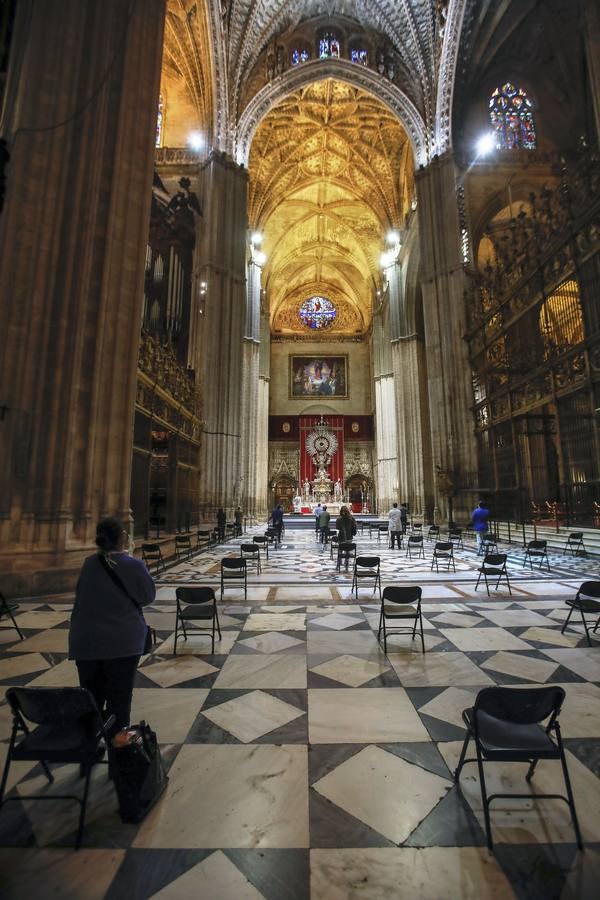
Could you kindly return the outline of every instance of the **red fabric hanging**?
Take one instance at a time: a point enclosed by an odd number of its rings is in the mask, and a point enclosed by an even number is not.
[[[316,474],[316,469],[306,448],[306,439],[310,432],[320,423],[321,415],[299,416],[300,481],[300,489],[305,480],[312,482]],[[330,478],[334,484],[339,479],[344,491],[344,416],[323,416],[327,429],[334,433],[337,439],[338,447],[327,470]]]

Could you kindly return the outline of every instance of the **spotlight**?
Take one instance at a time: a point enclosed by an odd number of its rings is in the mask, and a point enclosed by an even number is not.
[[[199,152],[203,148],[204,144],[204,138],[202,134],[197,131],[193,131],[188,135],[187,142],[189,147],[194,151]]]
[[[252,232],[250,240],[252,245],[256,247],[262,245],[263,235],[259,232]]]
[[[397,231],[392,230],[387,233],[387,243],[390,245],[395,246],[400,243],[400,236]]]
[[[258,266],[263,266],[265,263],[267,258],[265,253],[261,251],[254,252],[254,260]]]
[[[489,132],[482,135],[478,140],[476,144],[476,151],[478,156],[486,156],[495,149],[495,140],[493,135]]]

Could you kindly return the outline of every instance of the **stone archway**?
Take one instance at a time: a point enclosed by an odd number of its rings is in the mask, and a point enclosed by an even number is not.
[[[313,60],[297,68],[290,69],[260,90],[253,98],[239,117],[236,134],[235,159],[240,164],[247,167],[253,135],[261,121],[280,101],[293,91],[312,83],[331,78],[345,82],[368,92],[385,104],[398,119],[406,131],[413,149],[415,161],[418,165],[425,165],[429,160],[428,138],[425,124],[419,112],[412,102],[399,88],[370,69],[360,67],[344,59]]]

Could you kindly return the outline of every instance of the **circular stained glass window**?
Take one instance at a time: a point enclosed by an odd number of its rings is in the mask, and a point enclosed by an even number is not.
[[[299,309],[299,316],[304,325],[312,329],[319,329],[326,328],[332,324],[336,317],[336,310],[331,301],[324,297],[318,296],[313,296],[305,301]]]

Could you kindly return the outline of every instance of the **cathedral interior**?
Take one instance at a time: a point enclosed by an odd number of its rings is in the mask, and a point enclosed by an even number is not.
[[[170,780],[166,792],[140,825],[122,824],[104,769],[95,766],[83,847],[73,851],[77,804],[35,804],[30,796],[78,792],[76,765],[56,767],[53,786],[35,762],[13,762],[0,809],[0,897],[208,899],[212,900],[378,900],[383,897],[572,900],[596,896],[600,863],[600,634],[564,620],[581,583],[597,580],[600,549],[600,7],[597,0],[4,0],[0,16],[0,599],[0,764],[8,754],[12,715],[3,695],[10,687],[67,687],[79,684],[66,644],[75,586],[102,517],[119,516],[155,579],[158,595],[146,615],[157,641],[138,669],[132,715],[155,726]],[[510,789],[522,798],[491,805],[494,851],[490,851],[476,766],[453,778],[466,732],[463,713],[482,688],[496,685],[564,689],[563,736],[585,851],[578,848],[569,804],[524,798],[521,791],[562,792],[559,759],[541,762],[530,785],[522,762],[489,766],[488,794]],[[326,502],[335,520],[344,504],[356,518],[358,551],[380,559],[383,585],[419,585],[423,593],[423,646],[414,633],[379,642],[381,585],[359,587],[328,545],[315,540],[314,508]],[[214,586],[222,631],[213,653],[205,638],[191,638],[172,655],[176,591],[182,585]],[[277,504],[285,511],[285,530],[242,586],[223,585],[221,563],[264,532]],[[489,538],[506,559],[506,585],[480,586],[482,562],[470,515],[481,500],[490,511]],[[395,503],[408,511],[400,550],[388,546],[388,514]],[[434,539],[449,538],[453,569],[438,566]],[[538,569],[527,555],[530,541],[545,543]]]

